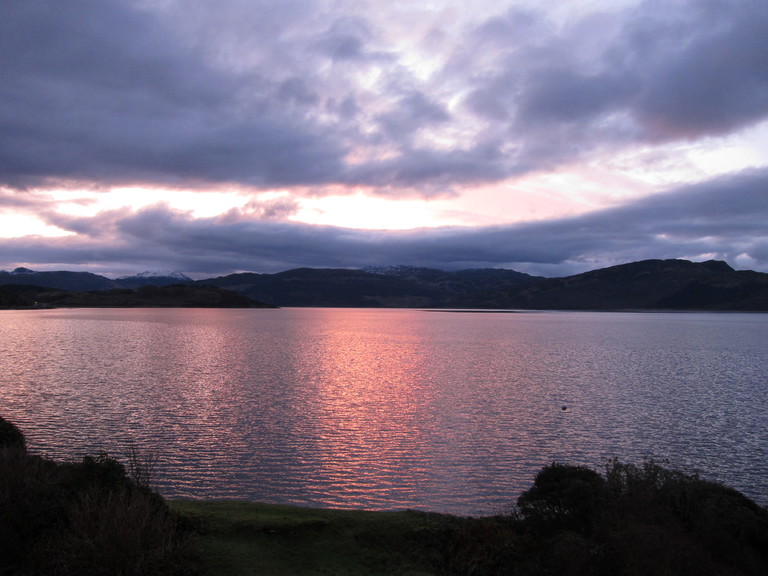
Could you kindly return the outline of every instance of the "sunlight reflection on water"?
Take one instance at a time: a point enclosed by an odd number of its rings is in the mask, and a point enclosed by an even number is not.
[[[238,310],[10,310],[0,313],[0,414],[16,422],[27,433],[31,447],[55,458],[71,459],[103,449],[118,453],[129,443],[160,455],[156,485],[166,496],[238,498],[284,503],[375,509],[416,508],[467,514],[491,512],[505,506],[530,485],[538,468],[554,460],[600,467],[612,455],[635,463],[647,455],[731,484],[764,504],[768,503],[768,426],[762,409],[766,404],[768,316],[756,314],[622,314],[574,313],[458,314],[403,310],[326,309]]]

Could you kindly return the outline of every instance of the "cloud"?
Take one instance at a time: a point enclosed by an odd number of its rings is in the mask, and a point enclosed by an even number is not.
[[[149,182],[159,184],[182,184],[201,180],[213,183],[234,181],[257,186],[268,184],[320,183],[337,178],[345,149],[310,118],[300,117],[282,105],[287,100],[313,105],[312,89],[298,79],[265,78],[256,70],[248,74],[237,74],[212,64],[204,48],[184,44],[162,22],[124,2],[98,3],[75,1],[64,4],[40,1],[0,4],[0,66],[5,80],[0,88],[0,153],[4,160],[0,168],[0,180],[10,187],[38,186],[54,179],[94,181],[107,185]]]
[[[199,277],[230,273],[236,270],[272,272],[298,267],[358,267],[387,264],[407,264],[448,269],[479,267],[509,267],[533,273],[560,275],[646,258],[724,259],[737,266],[742,262],[768,272],[768,236],[764,224],[768,219],[765,191],[768,187],[768,170],[746,171],[737,177],[721,178],[649,197],[621,206],[571,218],[493,227],[454,227],[400,231],[367,231],[275,221],[223,218],[194,219],[191,215],[159,205],[138,211],[112,211],[66,224],[80,235],[55,240],[23,238],[0,241],[3,254],[13,254],[14,261],[0,263],[9,268],[20,264],[55,263],[65,268],[82,266],[119,272],[171,267]]]
[[[115,1],[108,3],[11,0],[0,4],[0,126],[0,184],[21,189],[64,181],[196,187],[233,183],[263,189],[285,186],[367,186],[387,194],[430,196],[447,187],[446,182],[485,183],[582,160],[609,149],[726,134],[768,117],[768,6],[761,0],[660,3],[648,0],[630,8],[595,10],[557,18],[537,8],[512,7],[501,13],[495,4],[481,3],[445,26],[446,10],[422,13],[436,18],[423,39],[404,37],[405,28],[378,17],[377,11],[405,10],[311,0],[200,3]]]
[[[758,0],[666,3],[650,0],[627,10],[590,13],[560,27],[540,14],[515,9],[480,24],[470,36],[469,54],[478,54],[479,68],[462,52],[452,70],[477,70],[465,100],[467,109],[495,124],[508,141],[516,141],[521,152],[519,160],[522,169],[550,167],[584,158],[613,146],[626,148],[667,141],[689,140],[727,134],[768,117],[768,37],[763,33],[768,25],[768,5]],[[487,62],[489,52],[495,57]]]
[[[12,209],[16,208],[27,209],[34,208],[38,206],[42,203],[38,196],[27,193],[20,193],[7,189],[0,188],[0,208],[5,209],[11,208]]]
[[[663,138],[686,138],[726,133],[768,116],[768,38],[765,33],[768,22],[768,5],[758,0],[746,0],[745,2],[725,1],[692,3],[677,13],[672,23],[665,24],[658,17],[629,29],[629,36],[636,51],[646,51],[638,76],[642,82],[642,90],[635,106],[635,111],[652,136]],[[666,31],[661,37],[654,31],[660,24]],[[662,9],[661,3],[651,2],[648,7]]]
[[[218,218],[219,222],[231,222],[247,220],[284,220],[293,215],[299,210],[299,204],[295,199],[284,196],[265,200],[251,200],[242,207],[233,209]]]
[[[0,210],[32,215],[74,234],[56,239],[22,238],[0,241],[9,264],[121,267],[120,272],[171,266],[202,275],[245,269],[272,271],[299,266],[363,266],[376,263],[403,263],[445,268],[503,266],[555,274],[650,257],[719,257],[765,270],[768,265],[768,241],[764,232],[766,171],[756,170],[686,186],[691,169],[677,171],[689,146],[714,147],[768,119],[768,5],[762,0],[591,2],[586,10],[580,3],[476,2],[471,7],[453,0],[427,5],[377,4],[343,0],[224,0],[217,3],[139,0],[90,1],[7,0],[0,6]],[[476,185],[514,191],[517,177],[549,172],[553,177],[576,166],[611,166],[630,179],[643,159],[671,152],[662,182],[681,174],[677,188],[605,210],[560,219],[491,227],[463,227],[384,232],[313,226],[287,221],[300,212],[302,196],[374,194],[395,198],[471,197]],[[161,189],[156,207],[102,211],[94,216],[73,216],[56,205],[54,190],[64,187],[87,199],[118,186]],[[249,193],[258,199],[218,216],[200,219],[162,203],[173,189]],[[642,182],[654,179],[647,166]]]
[[[333,22],[327,30],[317,35],[315,42],[316,48],[335,62],[352,61],[385,60],[390,59],[391,55],[376,50],[372,50],[368,47],[369,41],[373,35],[372,28],[364,18],[358,17],[340,17]]]
[[[424,128],[424,125],[437,124],[449,121],[450,116],[442,106],[431,101],[422,92],[412,91],[399,98],[394,109],[380,115],[377,120],[387,134],[399,139],[404,137]]]

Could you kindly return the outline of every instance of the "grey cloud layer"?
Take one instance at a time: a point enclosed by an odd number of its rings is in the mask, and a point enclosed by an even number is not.
[[[480,0],[458,18],[435,19],[434,25],[395,26],[378,12],[427,11],[405,2],[387,6],[341,0],[222,0],[218,2],[127,0],[6,0],[0,3],[0,209],[31,212],[76,236],[48,239],[27,237],[0,241],[1,267],[19,264],[126,272],[173,267],[196,275],[213,275],[239,270],[275,271],[298,266],[361,266],[391,262],[449,268],[505,266],[553,276],[645,257],[727,258],[732,264],[768,270],[768,171],[743,172],[583,216],[509,226],[382,232],[303,225],[284,221],[299,208],[297,196],[361,185],[390,196],[453,194],[461,187],[593,159],[602,153],[730,134],[768,119],[768,16],[766,0],[642,1],[625,8],[557,18],[540,11]],[[226,183],[241,189],[285,189],[279,199],[254,201],[217,218],[199,219],[161,205],[135,212],[124,208],[84,218],[61,214],[43,190],[49,184],[93,191],[122,183],[209,190]]]
[[[547,275],[562,275],[633,260],[676,257],[725,259],[735,266],[768,270],[768,205],[765,200],[768,189],[768,170],[741,173],[736,178],[718,179],[640,200],[631,204],[586,215],[556,220],[486,228],[448,228],[398,232],[365,231],[281,222],[195,219],[160,205],[137,212],[125,211],[108,212],[89,219],[56,220],[56,224],[77,231],[80,235],[56,240],[27,238],[0,241],[0,253],[14,255],[17,264],[56,263],[60,269],[83,265],[86,269],[128,272],[169,266],[199,276],[225,274],[237,270],[273,272],[295,267],[360,267],[388,262],[451,269],[474,267],[507,267]]]
[[[190,186],[231,182],[262,188],[295,185],[319,187],[329,184],[369,185],[386,194],[443,194],[456,184],[495,181],[516,174],[578,160],[604,148],[725,134],[768,117],[768,8],[765,0],[719,0],[670,3],[650,0],[622,12],[595,13],[559,24],[536,12],[497,8],[480,22],[449,30],[433,29],[431,34],[450,38],[436,55],[425,51],[433,45],[421,38],[424,55],[440,59],[443,64],[427,78],[417,76],[395,36],[389,37],[374,13],[334,12],[334,4],[316,0],[196,3],[176,2],[8,0],[0,4],[0,184],[17,189],[57,180]]]
[[[185,184],[197,180],[212,182],[232,181],[255,185],[305,183],[323,183],[340,172],[340,145],[324,136],[316,122],[290,115],[281,101],[287,99],[273,80],[262,78],[257,70],[249,74],[237,74],[213,65],[200,46],[187,45],[150,14],[129,8],[129,3],[77,1],[65,2],[28,1],[0,3],[0,64],[4,80],[0,92],[0,156],[0,178],[9,186],[33,185],[57,178],[113,183]]]

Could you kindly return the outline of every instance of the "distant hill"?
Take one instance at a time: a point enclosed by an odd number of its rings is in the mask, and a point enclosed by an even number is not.
[[[646,260],[601,269],[561,278],[536,277],[512,270],[496,269],[476,269],[453,271],[404,266],[375,267],[362,270],[300,268],[273,274],[241,273],[196,281],[187,278],[180,284],[179,273],[147,273],[115,280],[84,272],[34,272],[25,268],[8,272],[0,271],[0,284],[24,284],[80,292],[112,290],[163,284],[218,288],[238,293],[250,299],[280,306],[454,308],[578,310],[671,310],[768,311],[768,274],[751,271],[737,271],[721,260],[696,263],[685,260]],[[0,297],[0,305],[11,306],[18,293],[5,291]],[[117,302],[119,291],[110,297]]]
[[[17,268],[11,272],[0,271],[0,285],[12,284],[25,285],[31,285],[54,288],[62,290],[103,290],[118,287],[115,281],[102,276],[87,272],[57,271],[45,272],[36,272],[26,268]]]
[[[135,275],[120,277],[114,282],[122,287],[131,288],[135,288],[147,285],[165,286],[175,284],[181,284],[194,283],[191,278],[182,273],[174,271],[146,271]]]
[[[163,272],[143,272],[137,275],[121,277],[115,280],[99,275],[87,272],[57,271],[44,271],[40,272],[25,268],[17,268],[10,272],[0,270],[0,285],[12,284],[41,286],[63,290],[81,291],[104,290],[119,288],[136,288],[147,285],[166,286],[164,285],[193,283],[192,279],[181,273],[173,271]]]
[[[511,270],[479,269],[452,272],[426,268],[399,266],[368,268],[363,270],[315,269],[304,268],[273,274],[235,274],[199,282],[235,290],[258,300],[289,306],[403,307],[592,310],[697,310],[768,311],[768,274],[749,271],[736,271],[723,261],[696,263],[684,260],[645,260],[561,278],[536,277]]]
[[[563,278],[546,279],[526,288],[511,287],[482,302],[483,306],[498,306],[508,308],[581,310],[715,310],[768,311],[768,274],[746,271],[736,271],[723,261],[695,263],[684,260],[647,260],[610,267]]]
[[[463,307],[473,295],[512,286],[527,286],[537,281],[536,277],[511,270],[481,269],[451,272],[434,269],[396,266],[383,268],[370,268],[365,270],[301,268],[273,274],[235,274],[199,282],[238,291],[258,300],[272,302],[280,306],[380,307]]]
[[[368,267],[363,271],[384,275],[397,277],[429,288],[440,294],[449,304],[451,299],[458,300],[473,294],[491,291],[505,287],[513,286],[518,287],[533,285],[544,279],[509,269],[469,269],[457,271],[446,271],[437,269],[406,266]]]
[[[29,285],[10,284],[0,287],[0,307],[13,308],[79,307],[88,308],[123,308],[146,307],[203,308],[261,308],[272,307],[263,303],[254,301],[239,293],[210,286],[199,286],[177,285],[161,286],[147,285],[137,289],[120,288],[94,291],[69,291]]]
[[[214,279],[202,280],[198,282],[237,291],[257,300],[275,303],[279,306],[359,307],[431,307],[441,301],[442,294],[430,286],[393,276],[346,269],[320,269],[300,268],[274,274],[235,274]]]

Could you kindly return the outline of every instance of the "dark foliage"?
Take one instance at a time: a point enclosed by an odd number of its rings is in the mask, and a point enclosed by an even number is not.
[[[520,512],[530,526],[540,530],[560,530],[564,528],[573,529],[587,526],[591,523],[593,511],[600,506],[604,493],[605,480],[596,472],[586,467],[565,465],[555,463],[542,469],[536,476],[533,487],[521,495],[517,502]]]
[[[132,480],[121,463],[108,455],[87,456],[79,463],[59,463],[28,453],[24,447],[23,440],[0,444],[0,574],[37,575],[178,575],[195,573],[197,564],[190,542],[190,534],[181,529],[178,520],[158,494]],[[15,434],[5,420],[0,419],[0,430],[11,429],[3,438],[15,438]]]
[[[702,575],[768,575],[768,511],[733,489],[647,461],[641,466],[613,461],[609,463],[603,476],[584,467],[552,464],[539,472],[532,487],[519,498],[517,508],[508,516],[468,520],[446,550],[446,572],[453,574],[494,575],[499,574],[524,575],[550,574],[567,575]]]
[[[13,285],[2,288],[16,298],[15,303],[6,307],[36,308],[57,307],[90,307],[113,308],[156,307],[192,308],[262,308],[270,306],[252,300],[246,296],[232,291],[210,286],[174,284],[161,286],[145,285],[136,289],[118,288],[107,290],[81,291],[71,291],[28,285]]]
[[[7,447],[15,447],[24,450],[26,449],[26,444],[24,435],[14,424],[0,417],[0,448]]]
[[[27,301],[12,290],[8,289],[5,287],[0,287],[0,309],[4,309],[23,308],[28,307]]]

